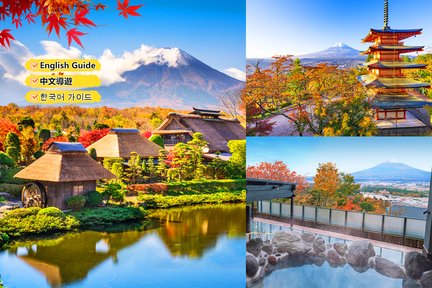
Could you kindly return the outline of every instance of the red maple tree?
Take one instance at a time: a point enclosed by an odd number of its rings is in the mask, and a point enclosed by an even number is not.
[[[49,34],[54,30],[57,35],[60,36],[60,31],[65,30],[69,46],[74,40],[78,45],[83,46],[79,37],[87,34],[77,30],[80,27],[92,27],[97,26],[94,22],[87,17],[91,10],[97,11],[104,10],[107,6],[103,4],[85,0],[26,0],[22,1],[10,0],[4,0],[0,2],[0,20],[6,21],[8,18],[17,29],[23,26],[23,20],[26,20],[28,24],[36,24],[35,18],[40,18],[42,24]],[[129,5],[129,0],[117,1],[116,9],[120,11],[119,14],[126,18],[129,16],[140,16],[137,10],[144,5]],[[15,39],[8,29],[4,29],[0,31],[0,45],[6,47],[10,47],[10,41]]]
[[[85,132],[85,133],[78,138],[78,141],[83,144],[84,147],[88,147],[89,146],[100,139],[107,135],[110,130],[109,128],[104,128],[106,129],[94,130]]]
[[[47,151],[51,143],[56,142],[69,142],[68,138],[65,136],[59,136],[51,138],[50,137],[47,141],[46,140],[42,146],[42,151]]]
[[[262,162],[256,165],[247,167],[247,178],[251,178],[266,179],[271,180],[280,181],[297,184],[296,188],[296,192],[300,193],[304,191],[309,185],[307,182],[305,177],[296,173],[295,171],[291,171],[286,164],[281,161],[277,161],[273,163],[267,162]]]

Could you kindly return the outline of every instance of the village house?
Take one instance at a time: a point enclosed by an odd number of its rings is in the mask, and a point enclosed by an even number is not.
[[[40,207],[53,206],[62,209],[66,209],[66,205],[65,201],[68,197],[85,194],[87,192],[96,190],[96,181],[103,179],[112,179],[117,177],[94,160],[88,155],[87,151],[81,143],[73,143],[53,142],[49,147],[45,155],[40,158],[27,167],[16,174],[14,178],[17,178],[34,181],[27,184],[23,190],[22,195],[23,207],[30,207],[35,206]]]

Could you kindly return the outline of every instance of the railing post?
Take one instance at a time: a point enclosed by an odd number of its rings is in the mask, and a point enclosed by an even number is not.
[[[282,218],[282,203],[278,203],[280,204],[279,207],[279,217]]]
[[[317,218],[318,218],[317,213],[318,215],[318,207],[315,207],[315,223],[318,223]]]
[[[302,209],[302,226],[304,226],[305,211],[305,207],[303,204]]]
[[[384,240],[384,231],[385,219],[385,215],[382,215],[382,220],[381,235],[381,240]]]
[[[329,212],[329,224],[331,227],[332,223],[332,210],[330,207]]]
[[[272,203],[273,202],[269,201],[269,214],[272,215],[273,215],[272,212]]]
[[[402,241],[402,245],[405,245],[406,233],[407,223],[407,219],[405,216],[404,221],[403,230]]]
[[[347,228],[347,224],[348,212],[349,211],[345,210],[345,223],[344,227]]]
[[[365,223],[365,213],[363,213],[362,218],[362,230],[364,233]]]

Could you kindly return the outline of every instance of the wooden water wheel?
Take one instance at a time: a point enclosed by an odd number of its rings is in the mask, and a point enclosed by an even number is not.
[[[39,207],[43,208],[46,207],[47,203],[47,197],[45,189],[43,185],[39,183],[35,182],[31,182],[26,185],[23,189],[22,194],[22,199],[23,207],[27,208],[28,207]]]

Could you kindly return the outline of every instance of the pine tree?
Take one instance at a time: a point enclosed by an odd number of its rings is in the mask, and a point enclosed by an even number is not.
[[[131,152],[130,157],[128,161],[128,166],[125,170],[123,174],[123,178],[126,183],[131,184],[136,184],[140,182],[142,182],[142,173],[141,166],[139,163],[140,156],[139,154],[135,152]]]
[[[156,168],[157,173],[161,180],[166,180],[167,178],[168,166],[166,162],[167,158],[167,154],[168,154],[166,150],[161,149],[159,152],[158,161]]]

